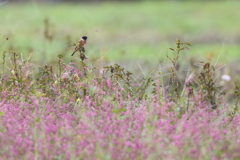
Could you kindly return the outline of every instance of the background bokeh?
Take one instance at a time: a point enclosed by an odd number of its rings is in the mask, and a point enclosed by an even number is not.
[[[115,2],[109,1],[71,1],[71,3],[62,0],[44,1],[24,1],[24,3],[16,3],[23,2],[19,0],[1,1],[0,8],[0,42],[4,43],[0,48],[1,52],[6,51],[9,55],[13,52],[21,53],[23,57],[28,57],[29,53],[33,53],[32,59],[38,64],[42,65],[51,62],[57,61],[57,54],[63,54],[66,62],[70,62],[74,58],[70,56],[74,47],[67,47],[78,41],[81,36],[86,35],[90,38],[86,47],[88,58],[93,61],[100,59],[107,63],[126,63],[130,68],[138,63],[151,64],[168,61],[166,54],[171,55],[175,54],[168,49],[175,46],[175,39],[178,38],[185,42],[190,42],[193,46],[189,48],[191,50],[182,52],[182,56],[179,60],[184,63],[195,57],[198,61],[208,61],[221,64],[232,63],[238,61],[240,48],[240,18],[239,1],[134,1],[119,1]],[[10,38],[6,42],[5,38]]]

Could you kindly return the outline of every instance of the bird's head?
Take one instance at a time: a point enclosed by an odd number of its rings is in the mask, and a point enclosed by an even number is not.
[[[83,36],[82,39],[86,41],[88,37],[87,36]]]

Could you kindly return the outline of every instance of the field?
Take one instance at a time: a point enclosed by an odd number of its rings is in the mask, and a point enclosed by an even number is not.
[[[72,49],[67,47],[70,44],[76,43],[82,35],[89,35],[88,55],[92,57],[99,58],[107,53],[105,58],[113,61],[117,59],[127,60],[129,59],[134,60],[138,59],[147,60],[158,57],[165,59],[168,52],[168,48],[172,46],[176,38],[193,43],[193,46],[189,52],[185,53],[188,56],[198,56],[201,52],[203,59],[201,60],[206,60],[209,54],[213,55],[212,60],[216,60],[218,55],[221,53],[220,60],[224,63],[229,62],[234,59],[238,58],[239,48],[239,22],[240,14],[238,1],[223,1],[206,3],[196,2],[153,2],[131,3],[104,3],[82,4],[77,5],[73,4],[39,4],[35,3],[16,5],[7,4],[0,6],[0,26],[2,38],[9,37],[9,41],[1,49],[4,50],[10,46],[22,53],[27,55],[31,50],[40,64],[44,64],[46,59],[50,61],[60,53],[64,53],[65,59],[69,60]],[[46,41],[46,30],[52,38],[51,42]],[[46,28],[46,18],[49,22],[48,30]],[[115,9],[118,6],[125,9]]]
[[[239,108],[240,94],[239,71],[240,13],[239,9],[240,2],[234,1],[208,2],[172,2],[106,3],[83,3],[79,4],[45,3],[39,4],[34,2],[22,4],[1,3],[0,8],[0,51],[1,55],[0,90],[0,159],[33,159],[37,160],[54,159],[67,159],[71,160],[80,159],[88,160],[113,159],[126,160],[131,159],[144,160],[167,159],[207,159],[219,160],[224,159],[240,159],[240,116]],[[82,49],[72,57],[74,46],[83,35],[88,35],[88,42],[85,48],[85,53]]]

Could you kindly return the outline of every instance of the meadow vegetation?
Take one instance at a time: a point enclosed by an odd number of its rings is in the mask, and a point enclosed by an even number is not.
[[[34,11],[29,16],[33,23],[19,22],[11,22],[6,19],[11,19],[10,11],[2,22],[10,28],[8,33],[1,33],[0,44],[1,55],[0,90],[0,159],[82,159],[86,160],[99,159],[137,159],[141,160],[164,159],[240,159],[240,116],[239,112],[240,90],[240,84],[237,76],[231,78],[231,83],[221,78],[225,73],[223,61],[220,57],[224,54],[225,45],[220,44],[219,52],[215,58],[211,50],[208,57],[193,54],[190,58],[186,55],[200,49],[193,45],[201,39],[187,38],[191,35],[198,37],[194,31],[186,33],[179,27],[160,33],[166,40],[166,46],[157,45],[164,40],[158,39],[158,27],[168,30],[169,24],[163,25],[162,23],[171,23],[162,17],[162,21],[147,21],[154,24],[143,23],[141,17],[145,20],[153,18],[149,15],[161,16],[162,9],[171,10],[162,3],[160,9],[151,3],[146,2],[137,4],[131,3],[125,5],[123,17],[126,21],[116,18],[121,11],[108,7],[114,4],[83,4],[79,7],[86,13],[82,20],[77,21],[74,15],[79,13],[76,5],[68,4],[73,9],[65,13],[58,11],[66,7],[62,5],[58,5],[50,12],[54,5],[45,6],[46,11],[39,10],[38,5],[34,3],[3,6],[1,12],[6,12],[9,6],[12,10],[12,14],[22,6],[25,10],[18,15],[25,14]],[[73,47],[81,34],[89,36],[89,42],[85,52],[77,53],[71,58]],[[179,13],[180,17],[186,17],[183,7],[193,12],[192,3],[171,3],[171,6],[176,6],[174,12]],[[90,7],[94,13],[100,13],[96,19],[87,14]],[[139,11],[131,15],[130,12],[133,5],[138,5]],[[229,3],[222,2],[215,8],[223,10]],[[226,29],[219,20],[219,28],[214,30],[220,33]],[[171,36],[179,34],[181,31],[188,36],[173,39]],[[177,17],[176,22],[180,26],[186,24]],[[134,54],[143,56],[146,61],[140,61]],[[161,48],[167,49],[161,55],[151,56],[160,52]],[[210,10],[213,3],[209,3],[205,10]],[[196,14],[200,17],[204,13],[197,10]],[[144,25],[156,26],[156,31],[153,26],[148,30]],[[190,28],[200,32],[202,27]],[[103,17],[108,17],[110,12],[113,13],[113,19]],[[129,62],[136,63],[135,67],[128,65]],[[135,16],[134,21],[127,18],[129,16]],[[101,5],[106,7],[104,11],[97,5]],[[151,6],[151,10],[146,9],[146,5]],[[112,57],[107,57],[110,53],[115,55]],[[225,21],[233,22],[225,17]],[[231,46],[238,41],[235,39]],[[30,9],[29,5],[36,8]],[[98,27],[92,28],[93,24]],[[8,29],[3,26],[4,31]],[[237,70],[231,73],[236,74]],[[111,45],[112,49],[106,45]],[[234,4],[239,2],[230,2]]]
[[[222,89],[213,78],[215,68],[209,63],[202,63],[198,73],[192,73],[183,82],[179,77],[176,65],[182,51],[189,48],[190,43],[184,43],[177,39],[175,47],[169,49],[175,53],[175,57],[168,57],[172,65],[169,69],[168,74],[156,70],[147,76],[139,78],[118,64],[106,66],[99,73],[93,64],[86,59],[79,58],[77,63],[65,64],[62,55],[58,55],[58,68],[55,72],[50,64],[37,68],[31,61],[31,57],[25,60],[18,54],[14,52],[10,59],[11,65],[6,66],[6,52],[3,53],[1,77],[0,128],[0,155],[2,159],[194,159],[240,159],[240,127],[240,118],[238,105],[240,92],[240,87],[237,83],[235,90],[235,105],[227,104]]]

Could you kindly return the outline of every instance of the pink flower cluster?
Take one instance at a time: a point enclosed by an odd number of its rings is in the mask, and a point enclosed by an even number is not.
[[[56,77],[51,86],[51,90],[55,96],[48,97],[41,87],[27,92],[31,86],[22,87],[17,85],[12,91],[7,88],[1,93],[0,112],[0,159],[40,159],[44,160],[51,159],[82,159],[86,160],[109,159],[120,160],[137,159],[141,160],[164,159],[211,159],[215,160],[226,159],[240,159],[240,115],[236,115],[232,118],[228,116],[229,111],[227,106],[223,106],[219,107],[215,110],[209,110],[209,107],[204,107],[205,103],[199,103],[199,105],[192,106],[190,110],[180,115],[177,109],[179,105],[162,98],[160,94],[141,101],[133,95],[127,95],[123,90],[122,86],[114,82],[109,78],[103,78],[99,83],[97,80],[89,78],[88,81],[82,81],[77,70],[74,71],[68,68],[63,75],[64,76],[60,83]],[[76,83],[72,84],[80,97],[75,98],[70,96],[69,86],[63,83],[65,78],[65,81],[75,79]],[[82,93],[83,86],[87,91],[87,95]],[[197,97],[193,97],[190,101],[196,101]]]

